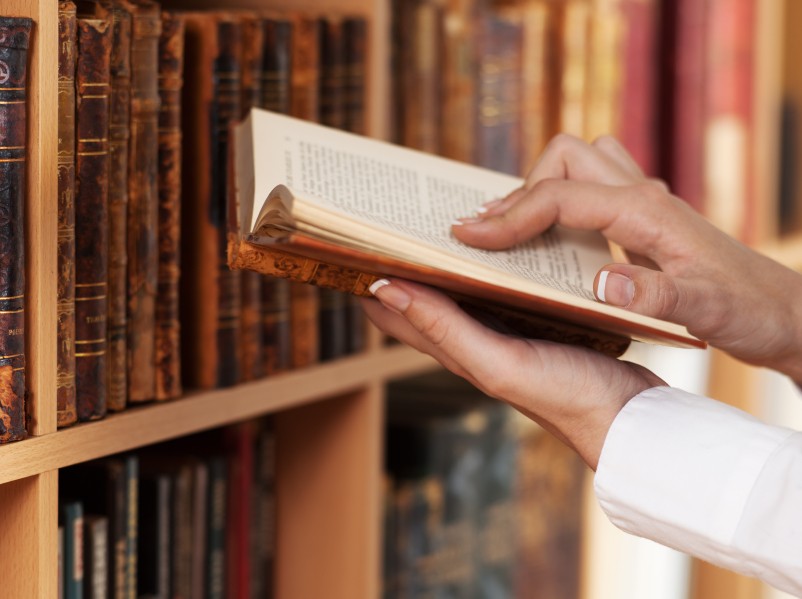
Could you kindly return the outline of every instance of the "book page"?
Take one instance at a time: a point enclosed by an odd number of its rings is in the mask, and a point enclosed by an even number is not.
[[[536,238],[507,251],[484,251],[461,244],[450,234],[451,224],[457,217],[473,215],[484,202],[503,196],[522,184],[521,179],[400,147],[262,111],[253,111],[252,116],[254,129],[255,197],[265,199],[276,184],[285,184],[297,196],[326,210],[340,212],[352,219],[370,223],[388,237],[400,236],[430,245],[466,260],[487,265],[581,297],[593,299],[592,282],[598,270],[612,259],[605,239],[599,234],[555,228]],[[255,209],[252,226],[259,214]],[[301,215],[300,206],[292,211]]]

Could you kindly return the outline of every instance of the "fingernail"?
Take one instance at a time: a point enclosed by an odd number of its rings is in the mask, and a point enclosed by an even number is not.
[[[395,285],[392,285],[390,281],[386,279],[380,279],[369,285],[369,291],[386,307],[399,313],[403,313],[409,305],[411,301],[411,297],[407,292]]]
[[[459,218],[452,222],[452,226],[461,226],[467,224],[474,224],[479,223],[484,221],[484,219],[476,217],[463,217]]]
[[[613,305],[625,307],[631,303],[634,297],[635,290],[633,281],[629,278],[621,274],[608,271],[601,271],[597,288],[597,295],[600,301]]]

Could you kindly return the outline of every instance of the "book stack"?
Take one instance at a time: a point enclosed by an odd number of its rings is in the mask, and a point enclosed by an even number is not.
[[[404,597],[562,597],[579,596],[581,511],[585,466],[571,450],[512,409],[485,396],[454,375],[440,373],[411,378],[391,385],[388,393],[386,463],[383,598]]]
[[[275,440],[270,420],[249,422],[129,454],[114,456],[59,471],[60,514],[59,523],[59,564],[63,599],[122,597],[272,597],[275,529]]]
[[[59,219],[58,426],[93,420],[140,403],[178,398],[187,389],[208,389],[232,385],[360,351],[364,344],[364,320],[354,301],[340,292],[324,292],[251,273],[232,272],[226,265],[228,194],[227,172],[228,128],[255,106],[263,106],[301,118],[359,132],[364,131],[366,20],[359,15],[233,11],[168,11],[152,0],[62,1],[59,5]],[[6,255],[22,258],[21,248]]]

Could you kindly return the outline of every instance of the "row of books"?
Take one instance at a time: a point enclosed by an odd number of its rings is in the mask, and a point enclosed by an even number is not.
[[[178,597],[204,599],[229,597],[262,599],[273,596],[273,577],[275,522],[275,440],[269,421],[245,423],[130,454],[116,456],[63,469],[59,473],[60,512],[59,537],[60,599],[163,597]]]
[[[185,388],[206,389],[232,385],[360,351],[364,343],[364,319],[356,303],[342,293],[324,292],[247,272],[230,271],[226,265],[227,215],[231,202],[227,172],[228,128],[255,105],[354,131],[364,130],[366,20],[358,16],[242,11],[173,12],[150,0],[65,0],[59,3],[59,173],[58,426],[97,419],[136,403],[180,397]]]
[[[756,237],[755,142],[758,137],[755,98],[757,39],[757,5],[755,0],[462,0],[397,0],[394,4],[394,137],[399,143],[521,176],[530,169],[552,135],[562,131],[590,141],[605,133],[617,136],[648,175],[664,178],[672,190],[730,234],[748,241]]]
[[[383,597],[390,599],[413,597],[457,597],[467,599],[571,599],[579,596],[581,511],[585,466],[571,450],[510,407],[486,397],[456,376],[439,372],[392,383],[389,388],[385,498]]]

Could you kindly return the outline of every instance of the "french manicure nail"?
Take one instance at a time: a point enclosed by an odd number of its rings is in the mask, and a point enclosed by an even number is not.
[[[368,289],[384,306],[398,313],[403,313],[407,308],[411,301],[411,296],[405,291],[396,285],[392,285],[390,281],[386,279],[379,279],[370,285]]]
[[[602,271],[599,276],[599,280],[597,288],[597,296],[600,301],[613,305],[624,307],[629,305],[634,298],[634,294],[635,290],[633,281],[624,275],[608,271]]]

